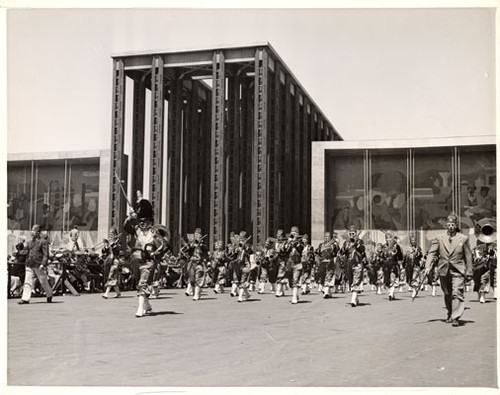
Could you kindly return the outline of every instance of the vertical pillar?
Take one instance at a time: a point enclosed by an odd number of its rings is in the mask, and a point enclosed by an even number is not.
[[[240,132],[238,137],[240,168],[239,176],[241,188],[240,199],[240,207],[237,225],[241,228],[237,230],[253,231],[253,224],[252,209],[254,205],[252,193],[253,183],[253,162],[253,145],[254,123],[254,77],[242,82],[242,100],[241,104],[242,110],[242,119]]]
[[[163,157],[163,143],[164,121],[164,84],[163,77],[164,73],[163,64],[163,59],[159,56],[155,56],[153,59],[151,82],[151,119],[150,176],[150,199],[153,204],[154,214],[154,221],[157,223],[161,222],[162,183]]]
[[[241,193],[240,186],[240,164],[241,162],[239,145],[240,141],[241,107],[240,92],[241,86],[239,72],[235,70],[234,74],[228,77],[228,121],[226,133],[227,139],[225,143],[226,153],[227,178],[226,193],[227,198],[226,202],[227,206],[227,210],[224,240],[228,240],[227,231],[238,231],[241,226],[240,219],[240,213],[241,209],[240,204]]]
[[[311,153],[312,149],[311,144],[311,135],[309,117],[309,111],[310,105],[306,97],[304,95],[302,110],[302,123],[303,121],[302,131],[303,141],[302,139],[303,159],[303,168],[302,170],[304,179],[302,187],[302,197],[304,204],[303,208],[305,221],[304,226],[306,227],[300,232],[306,233],[310,233],[311,229],[311,194],[310,196],[312,177],[311,170],[312,166],[311,159]]]
[[[268,217],[267,182],[268,178],[267,153],[267,117],[268,99],[267,95],[268,65],[268,53],[263,49],[257,49],[255,59],[254,112],[254,136],[253,159],[252,196],[253,203],[252,210],[253,229],[254,245],[262,245],[268,234]]]
[[[280,81],[279,77],[280,71],[279,64],[275,61],[274,73],[269,75],[269,79],[268,83],[269,89],[269,99],[270,103],[269,110],[269,123],[268,127],[269,147],[269,200],[269,230],[270,234],[276,231],[280,225],[279,219],[281,206],[279,197],[280,191],[279,178],[280,158],[279,151],[282,141],[279,137],[280,125]]]
[[[290,74],[286,74],[285,79],[285,112],[284,135],[284,167],[283,171],[284,183],[284,194],[282,199],[284,210],[284,222],[282,225],[285,229],[285,231],[289,230],[293,213],[292,198],[294,192],[293,185],[293,179],[294,175],[292,171],[292,132],[293,122],[292,124],[293,116],[292,112],[293,110],[293,98],[291,93],[292,85]]]
[[[133,113],[132,147],[132,194],[131,198],[132,204],[134,204],[136,191],[139,190],[143,193],[144,181],[144,167],[145,125],[145,94],[146,90],[145,83],[145,76],[143,76],[138,79],[134,80]]]
[[[167,180],[167,216],[168,224],[171,234],[171,242],[174,253],[177,253],[179,238],[181,237],[180,220],[181,203],[180,200],[180,188],[181,180],[180,176],[181,166],[181,139],[182,129],[181,125],[182,117],[182,90],[181,79],[170,80],[170,97],[168,109],[168,143],[167,147],[168,153]]]
[[[121,190],[122,186],[126,191],[126,185],[121,185],[121,180],[124,179],[124,171],[125,169],[123,161],[124,153],[124,137],[125,115],[125,74],[123,61],[119,59],[113,59],[113,86],[112,109],[112,125],[111,148],[110,179],[110,195],[109,226],[118,229],[122,226],[125,214],[125,199]]]
[[[182,228],[190,230],[192,232],[196,227],[201,226],[198,222],[196,207],[198,200],[198,192],[197,188],[199,175],[198,170],[198,165],[199,145],[200,141],[198,137],[197,123],[198,115],[197,111],[198,105],[198,91],[197,86],[191,79],[183,82],[184,86],[188,87],[189,91],[189,96],[187,96],[187,101],[184,112],[183,155],[183,165],[182,178],[183,188],[181,205],[183,214],[182,221]],[[206,232],[206,228],[202,230]]]
[[[211,179],[210,175],[211,167],[211,126],[212,92],[208,90],[203,90],[202,92],[204,98],[201,103],[201,110],[202,108],[199,130],[199,141],[200,159],[198,163],[199,185],[199,191],[198,195],[199,199],[199,206],[198,225],[204,230],[209,231],[210,227],[210,210],[211,200],[210,196],[211,188]]]
[[[293,189],[291,198],[293,215],[291,219],[292,223],[289,225],[297,225],[302,233],[303,231],[303,221],[304,213],[302,204],[303,204],[301,197],[301,191],[303,187],[302,182],[302,169],[301,167],[303,160],[301,149],[302,146],[300,138],[301,132],[301,109],[300,100],[301,92],[298,86],[295,86],[294,93],[295,91],[293,106],[293,116],[292,139],[292,181]]]
[[[210,217],[210,228],[209,232],[210,242],[210,248],[212,248],[214,241],[222,239],[224,234],[224,225],[223,221],[224,213],[225,175],[224,140],[225,120],[225,69],[224,56],[221,51],[215,51],[213,59],[213,73],[212,80],[213,84],[212,95],[212,126],[211,131],[212,135],[211,150],[211,194]]]

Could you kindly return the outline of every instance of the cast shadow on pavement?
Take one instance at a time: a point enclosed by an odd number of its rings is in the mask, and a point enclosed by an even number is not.
[[[416,323],[419,324],[429,322],[439,322],[446,323],[446,321],[446,319],[433,319],[425,321]],[[459,322],[459,326],[466,326],[466,325],[471,323],[475,323],[475,321],[471,320],[458,320]],[[448,324],[451,326],[451,323],[447,323]]]
[[[157,312],[150,312],[145,316],[149,316],[166,315],[174,315],[183,314],[185,313],[180,313],[173,311],[161,311]]]
[[[370,303],[366,303],[358,302],[356,306],[357,307],[369,306],[372,304]]]

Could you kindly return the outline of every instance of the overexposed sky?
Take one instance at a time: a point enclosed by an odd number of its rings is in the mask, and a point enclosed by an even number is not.
[[[8,10],[7,15],[7,71],[8,89],[7,102],[8,120],[7,153],[58,151],[109,148],[111,131],[112,54],[131,51],[196,49],[225,45],[244,45],[268,41],[345,140],[448,137],[457,136],[491,135],[495,134],[495,10],[491,8],[430,9],[164,9],[80,9]]]

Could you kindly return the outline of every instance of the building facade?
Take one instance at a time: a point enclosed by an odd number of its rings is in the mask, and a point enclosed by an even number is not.
[[[494,136],[421,140],[417,139],[392,141],[383,140],[340,142],[313,142],[312,167],[312,238],[314,243],[322,241],[324,231],[337,232],[341,238],[349,225],[355,224],[362,232],[362,237],[368,245],[373,247],[376,243],[383,242],[385,233],[389,231],[396,234],[403,245],[407,245],[410,234],[415,234],[424,251],[429,246],[430,240],[443,230],[446,217],[451,211],[459,215],[462,232],[471,236],[471,244],[475,246],[477,233],[476,223],[483,218],[496,219],[496,144]]]
[[[98,244],[108,233],[109,228],[108,217],[110,150],[102,151],[76,151],[52,153],[35,153],[9,154],[7,166],[7,199],[8,253],[12,252],[20,237],[27,237],[33,224],[41,224],[50,234],[52,243],[56,246],[62,246],[68,242],[67,233],[76,225],[80,232],[80,237],[84,247],[90,248]]]
[[[124,174],[122,158],[127,128],[131,129],[130,139],[132,147],[129,181],[132,196],[139,190],[153,202],[156,221],[169,226],[175,251],[180,238],[200,227],[212,246],[215,240],[228,241],[230,232],[244,231],[253,236],[252,243],[260,244],[280,227],[288,231],[292,225],[298,225],[303,233],[310,230],[310,164],[311,142],[342,140],[335,129],[272,47],[266,44],[186,51],[122,54],[113,56],[113,82],[111,162],[110,226],[120,226],[127,203],[120,191],[119,174]],[[127,102],[134,109],[130,119],[126,119]],[[132,93],[126,94],[127,81],[133,82]],[[145,119],[147,97],[149,97],[149,119]],[[150,172],[143,171],[147,163]],[[144,144],[149,139],[149,148]]]

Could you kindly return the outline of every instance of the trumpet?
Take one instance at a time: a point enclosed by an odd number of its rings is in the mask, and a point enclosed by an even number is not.
[[[295,241],[300,241],[305,236],[303,235],[295,235],[292,233],[288,233],[290,234],[286,234],[287,239],[291,239]]]
[[[251,238],[252,237],[251,235],[243,241],[240,241],[239,244],[240,247],[244,247],[248,242]]]

